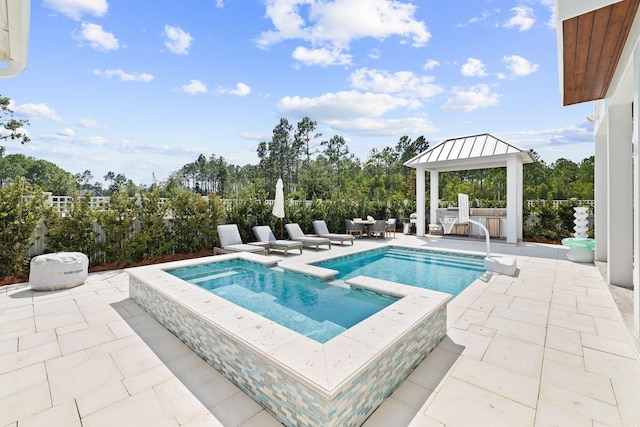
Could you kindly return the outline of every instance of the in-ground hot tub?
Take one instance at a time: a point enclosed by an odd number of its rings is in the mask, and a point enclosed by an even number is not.
[[[443,338],[446,332],[446,302],[452,297],[448,294],[361,276],[347,281],[348,285],[399,297],[399,300],[322,344],[169,274],[165,270],[196,264],[226,261],[238,258],[273,267],[280,259],[243,253],[127,269],[130,276],[130,297],[210,364],[286,425],[359,426],[409,374]],[[307,272],[322,275],[322,269],[310,265]],[[305,271],[305,266],[289,264],[288,269]]]

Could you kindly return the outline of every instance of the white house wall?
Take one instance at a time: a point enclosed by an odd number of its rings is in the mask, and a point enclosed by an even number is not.
[[[634,327],[636,336],[640,336],[640,143],[638,119],[634,122],[633,117],[640,117],[639,101],[640,81],[640,23],[637,14],[613,77],[606,98],[596,103],[594,116],[595,155],[596,243],[596,260],[607,261],[608,283],[628,287],[634,286]]]
[[[637,336],[640,336],[640,125],[639,120],[633,120],[632,138],[633,152],[632,156],[633,162],[633,226],[634,224],[633,243],[634,248],[633,267],[634,309],[634,328]],[[640,46],[636,43],[633,60],[633,85],[634,89],[633,94],[633,117],[640,118]]]

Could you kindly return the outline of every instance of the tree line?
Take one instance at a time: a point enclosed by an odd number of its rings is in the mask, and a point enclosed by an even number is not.
[[[282,177],[287,198],[302,200],[321,199],[325,200],[360,199],[380,201],[415,200],[415,170],[403,166],[405,162],[430,147],[430,142],[422,135],[413,139],[406,134],[382,149],[372,148],[365,159],[359,159],[350,150],[347,140],[339,134],[326,138],[318,130],[317,122],[305,116],[295,126],[286,118],[281,118],[273,129],[271,139],[259,142],[256,147],[258,164],[235,165],[228,162],[221,156],[214,154],[207,157],[203,154],[156,184],[162,196],[178,189],[187,189],[202,195],[215,194],[221,198],[235,199],[246,198],[274,198],[276,180]],[[6,149],[0,145],[0,187],[6,186],[18,176],[54,195],[72,195],[79,190],[87,190],[109,196],[123,187],[132,195],[151,186],[136,184],[123,173],[111,171],[101,177],[95,177],[90,170],[73,174],[48,161],[18,154],[6,154]],[[577,163],[567,159],[560,159],[550,164],[545,163],[536,153],[532,152],[537,162],[523,166],[524,199],[593,199],[594,156],[589,157]],[[498,205],[506,199],[506,168],[445,172],[440,177],[440,199],[455,201],[459,192],[468,193],[473,200],[491,201]],[[5,129],[0,134],[0,140],[28,142],[29,138],[21,129],[28,125],[28,121],[14,119],[9,98],[0,96],[0,126]]]
[[[324,218],[332,230],[342,231],[345,218],[367,215],[402,218],[415,210],[415,170],[403,166],[406,161],[429,148],[430,143],[422,135],[413,139],[404,134],[396,143],[380,149],[372,148],[364,161],[356,157],[349,150],[348,142],[338,134],[325,140],[312,119],[305,117],[294,127],[285,117],[274,127],[271,140],[257,144],[258,164],[241,166],[230,164],[221,156],[200,154],[196,160],[183,166],[164,180],[150,185],[136,185],[122,173],[109,172],[96,180],[89,170],[74,175],[48,161],[17,154],[7,154],[4,147],[0,147],[0,275],[22,275],[29,265],[26,256],[36,224],[45,216],[48,250],[80,250],[90,255],[92,262],[131,261],[168,254],[187,253],[216,245],[215,227],[220,220],[238,224],[244,240],[250,242],[252,225],[274,225],[270,206],[265,203],[265,199],[273,198],[277,179],[282,176],[288,199],[313,200],[312,204],[287,204],[287,221],[300,223],[305,231],[311,231],[311,220]],[[594,156],[577,163],[562,158],[548,165],[534,152],[537,162],[524,165],[524,199],[593,199]],[[440,177],[440,199],[456,202],[458,193],[468,193],[477,207],[504,206],[506,194],[506,169],[498,168],[444,173]],[[571,234],[574,201],[559,208],[541,203],[525,210],[524,215],[534,214],[539,220],[524,235],[553,241]],[[27,122],[14,119],[7,100],[0,96],[0,140],[30,141],[20,130]],[[74,209],[64,217],[45,207],[43,191],[75,197]],[[111,195],[107,212],[90,212],[88,198],[92,191]],[[236,200],[231,209],[223,210],[220,198]],[[94,221],[101,225],[104,235],[98,238],[93,230]],[[80,198],[78,190],[89,190]]]

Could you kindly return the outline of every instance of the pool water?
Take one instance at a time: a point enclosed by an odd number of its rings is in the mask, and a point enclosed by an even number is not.
[[[321,343],[325,342],[396,301],[396,297],[378,294],[371,291],[334,286],[315,278],[295,273],[278,271],[261,265],[241,260],[225,261],[167,270],[167,272],[188,282],[201,287],[235,304],[252,311],[286,327]]]
[[[341,272],[335,278],[345,280],[362,275],[395,282],[448,293],[456,296],[470,284],[485,272],[483,257],[470,255],[461,255],[438,251],[431,251],[396,247],[392,246],[315,263],[316,266],[337,270]]]

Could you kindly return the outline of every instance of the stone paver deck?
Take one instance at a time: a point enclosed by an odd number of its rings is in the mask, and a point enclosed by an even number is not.
[[[492,243],[492,252],[518,256],[518,277],[496,275],[478,280],[448,304],[448,335],[366,422],[364,427],[393,426],[640,426],[640,361],[616,306],[595,265],[574,264],[565,259],[566,248],[552,245]],[[68,291],[33,292],[27,283],[0,288],[0,426],[279,426],[275,419],[128,299],[128,275],[122,271],[91,274],[86,284]],[[358,239],[353,246],[333,245],[331,250],[305,249],[303,255],[291,254],[286,259],[304,262],[386,244],[396,244],[484,253],[484,241],[430,237],[422,238],[400,235],[383,240]]]

